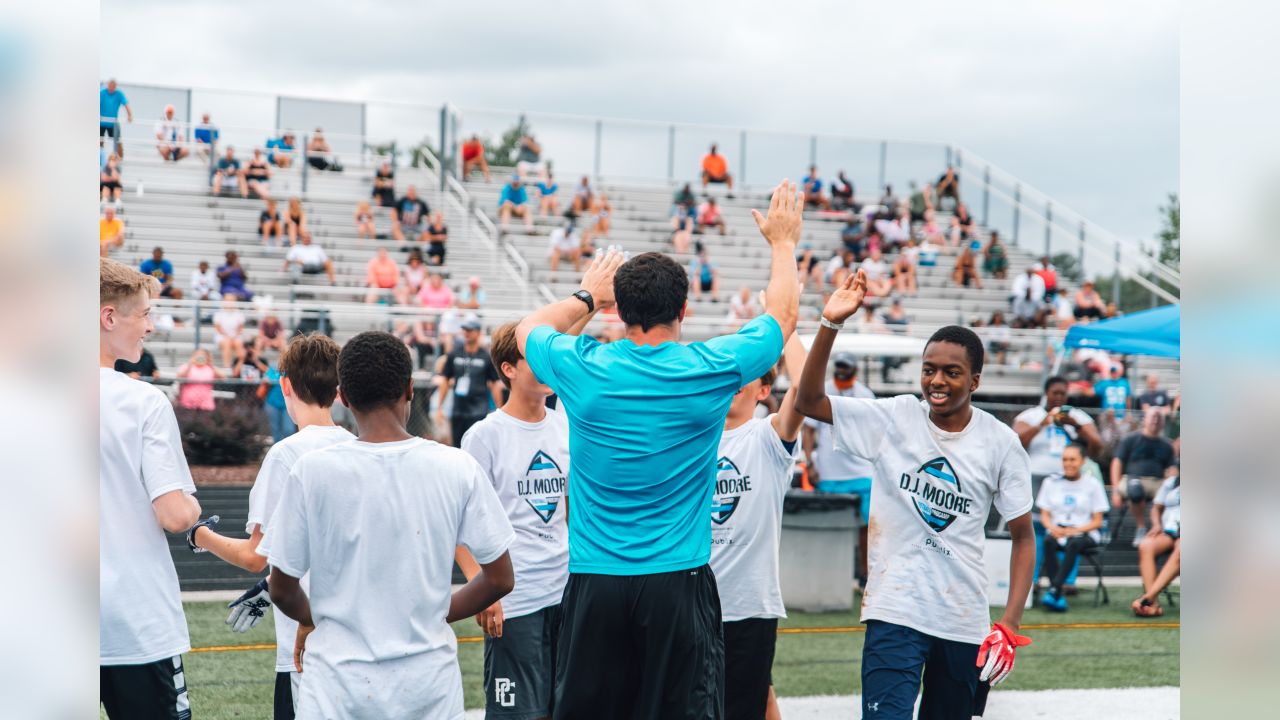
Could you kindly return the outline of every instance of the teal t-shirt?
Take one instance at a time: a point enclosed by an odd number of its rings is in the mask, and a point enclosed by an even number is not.
[[[1106,379],[1095,383],[1094,390],[1096,395],[1101,398],[1102,409],[1109,409],[1113,410],[1116,418],[1124,418],[1131,390],[1127,379],[1121,378],[1119,379]]]
[[[731,397],[745,384],[759,378],[775,364],[782,353],[783,338],[776,320],[764,314],[743,325],[738,333],[686,345],[670,341],[657,346],[639,346],[626,339],[604,345],[589,336],[569,336],[542,325],[528,335],[525,356],[535,375],[557,393],[569,418],[571,455],[569,519],[570,572],[615,575],[641,575],[695,568],[709,563],[711,542],[710,507],[716,474],[716,455]]]

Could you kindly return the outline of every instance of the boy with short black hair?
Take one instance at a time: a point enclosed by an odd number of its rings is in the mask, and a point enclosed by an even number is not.
[[[139,362],[146,336],[153,331],[149,300],[158,289],[155,279],[113,260],[101,258],[100,265],[100,700],[108,718],[135,720],[186,720],[191,717],[181,657],[191,646],[181,603],[178,579],[164,534],[185,532],[199,520],[200,506],[193,496],[196,490],[182,449],[181,436],[171,403],[159,389],[114,370],[116,361]]]
[[[838,330],[860,307],[866,292],[866,274],[861,270],[845,279],[828,300],[798,388],[797,409],[809,417],[833,424],[835,448],[874,462],[869,538],[869,576],[862,606],[862,619],[867,625],[862,664],[863,718],[902,720],[911,718],[924,673],[919,719],[932,720],[968,720],[984,707],[986,691],[1012,671],[1016,648],[1031,642],[1017,633],[1032,580],[1036,549],[1030,514],[1032,500],[1027,456],[1013,430],[986,412],[972,407],[972,394],[979,386],[984,354],[982,341],[969,329],[950,325],[937,331],[925,346],[921,372],[922,401],[911,395],[872,400],[826,396],[823,390],[825,367]],[[993,504],[1007,521],[1013,542],[1007,603],[1002,620],[990,626],[983,558],[986,520]]]
[[[514,323],[507,323],[493,332],[489,351],[500,380],[511,392],[502,407],[473,425],[461,439],[461,448],[477,460],[492,484],[516,533],[511,552],[517,585],[511,594],[476,617],[484,632],[484,678],[486,718],[501,718],[550,718],[553,706],[556,642],[560,628],[560,602],[568,576],[567,481],[570,469],[568,420],[562,412],[547,409],[546,402],[552,391],[534,375],[517,347]],[[456,560],[468,579],[480,571],[469,551],[459,546]]]
[[[267,564],[266,555],[260,552],[260,543],[268,529],[290,471],[299,458],[312,451],[354,439],[354,435],[334,423],[331,412],[338,386],[337,363],[341,347],[327,336],[313,333],[294,338],[279,357],[280,385],[288,414],[300,430],[271,447],[263,461],[249,497],[249,507],[245,530],[251,537],[244,539],[232,538],[217,533],[210,527],[198,526],[192,533],[192,549],[197,552],[209,551],[224,561],[254,573],[262,572]],[[298,624],[277,609],[274,613],[276,641],[274,720],[292,720],[300,677],[293,666],[293,650]],[[258,623],[270,604],[267,581],[263,579],[230,604],[232,610],[226,622],[237,632],[246,632]]]
[[[512,590],[514,579],[508,548],[515,536],[496,495],[478,463],[466,453],[411,435],[406,429],[413,393],[413,363],[405,344],[386,332],[363,332],[347,342],[338,359],[338,398],[356,416],[358,439],[308,453],[294,464],[259,552],[265,551],[272,567],[269,582],[271,599],[284,614],[300,623],[293,658],[301,676],[297,716],[387,718],[462,717],[463,696],[454,635],[447,623],[481,612]],[[454,549],[465,544],[483,569],[457,593],[450,593]],[[308,598],[299,581],[308,572],[313,576]]]

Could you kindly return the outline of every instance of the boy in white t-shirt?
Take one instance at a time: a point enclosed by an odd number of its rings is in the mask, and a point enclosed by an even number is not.
[[[922,401],[910,395],[874,400],[826,396],[822,381],[836,333],[859,308],[866,293],[866,274],[861,271],[845,280],[828,300],[798,388],[796,408],[808,417],[832,423],[835,448],[874,462],[871,514],[869,520],[869,576],[860,613],[867,626],[862,665],[863,718],[910,719],[923,680],[919,718],[930,720],[968,720],[985,706],[986,691],[1012,671],[1016,648],[1031,641],[1016,634],[1031,585],[1036,549],[1030,514],[1032,503],[1027,456],[1014,432],[994,417],[971,405],[971,395],[979,386],[983,360],[983,343],[971,330],[953,325],[938,330],[924,347],[921,374]],[[1012,538],[1009,594],[1002,620],[990,626],[984,565],[985,523],[993,505],[1007,521]]]
[[[232,538],[216,533],[211,527],[199,526],[192,532],[191,545],[196,552],[208,551],[223,560],[253,573],[262,573],[268,562],[260,547],[290,471],[299,458],[312,451],[354,439],[354,435],[334,423],[331,410],[336,395],[338,382],[337,363],[341,348],[329,337],[314,333],[291,340],[279,358],[280,382],[288,415],[299,428],[297,432],[272,446],[263,460],[249,497],[249,506],[245,530],[249,538]],[[276,643],[274,720],[293,719],[300,676],[294,668],[293,653],[298,624],[275,608],[274,612]],[[232,609],[226,623],[238,632],[246,632],[257,624],[270,606],[268,584],[265,577],[229,605]]]
[[[546,401],[553,391],[538,380],[519,351],[515,336],[516,323],[507,323],[492,332],[489,356],[510,393],[503,406],[472,426],[461,438],[461,448],[480,463],[516,533],[510,551],[517,585],[510,594],[475,617],[484,632],[484,679],[486,718],[500,718],[550,718],[553,707],[556,643],[561,623],[560,602],[568,577],[567,483],[570,467],[568,420],[563,412],[547,410]],[[458,547],[456,561],[469,580],[481,569],[466,547]]]
[[[1061,450],[1062,472],[1044,479],[1037,496],[1035,505],[1039,508],[1044,531],[1043,546],[1043,572],[1050,580],[1050,587],[1041,598],[1041,604],[1050,611],[1065,612],[1068,608],[1063,588],[1080,553],[1098,546],[1101,540],[1099,531],[1103,523],[1103,515],[1109,510],[1109,502],[1101,483],[1083,474],[1084,454],[1080,445],[1072,443]],[[1065,555],[1059,562],[1058,553]]]
[[[717,455],[716,487],[711,506],[712,540],[710,563],[719,589],[724,640],[725,676],[723,687],[725,720],[756,720],[777,715],[776,699],[772,690],[771,671],[776,645],[778,619],[786,616],[780,589],[779,550],[783,502],[792,480],[799,435],[804,418],[794,408],[795,388],[786,393],[777,412],[762,419],[753,417],[756,406],[770,395],[776,378],[776,368],[771,368],[765,375],[741,388],[731,401]],[[805,350],[794,333],[783,348],[788,373],[794,387],[804,364]]]
[[[178,424],[169,400],[158,388],[113,370],[116,360],[139,362],[145,337],[153,330],[149,298],[160,289],[154,279],[111,259],[101,258],[100,267],[100,701],[108,717],[118,720],[185,720],[191,717],[181,657],[191,646],[181,603],[178,579],[164,534],[185,532],[199,520],[200,506],[193,496],[195,489],[183,452]]]
[[[293,658],[301,675],[297,715],[306,718],[462,718],[463,695],[454,634],[447,623],[481,612],[512,590],[514,579],[508,548],[515,536],[483,468],[467,453],[410,435],[406,429],[413,393],[413,362],[405,345],[390,333],[365,331],[347,342],[338,359],[339,399],[354,414],[360,432],[357,439],[308,453],[294,464],[258,552],[266,552],[272,569],[268,579],[271,599],[281,611],[299,623]],[[465,544],[483,569],[462,588],[450,596],[454,549]],[[310,572],[310,589],[305,593],[299,579]]]

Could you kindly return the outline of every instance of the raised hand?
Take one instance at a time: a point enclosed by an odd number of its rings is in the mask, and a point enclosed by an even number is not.
[[[591,294],[597,309],[606,309],[615,305],[613,282],[616,272],[625,261],[626,257],[619,246],[610,246],[607,250],[596,253],[584,275],[581,284],[581,289],[585,290]]]
[[[762,216],[758,210],[753,209],[752,214],[759,229],[771,246],[783,244],[794,246],[799,241],[801,234],[803,203],[797,192],[796,184],[785,179],[773,191],[767,216]]]
[[[857,312],[861,306],[867,290],[867,278],[864,270],[860,269],[856,273],[848,275],[828,300],[822,312],[823,317],[832,322],[838,324],[842,323]]]

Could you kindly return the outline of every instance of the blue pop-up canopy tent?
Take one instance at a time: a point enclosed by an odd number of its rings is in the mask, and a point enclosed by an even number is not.
[[[1115,353],[1180,358],[1180,305],[1175,304],[1130,314],[1119,318],[1082,325],[1072,326],[1068,331],[1064,343],[1066,347],[1096,348]]]

